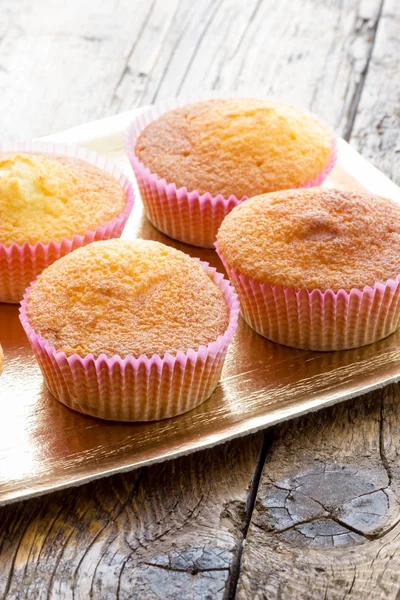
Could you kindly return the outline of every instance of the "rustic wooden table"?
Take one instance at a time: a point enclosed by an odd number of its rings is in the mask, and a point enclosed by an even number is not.
[[[0,597],[5,598],[138,598],[211,599],[366,598],[400,598],[400,531],[400,410],[398,385],[373,394],[202,453],[0,509]],[[395,181],[400,181],[400,83],[398,58],[400,54],[400,4],[398,0],[196,0],[0,0],[0,107],[2,114],[2,137],[15,139],[39,136],[177,94],[215,89],[244,91],[270,94],[313,110]]]

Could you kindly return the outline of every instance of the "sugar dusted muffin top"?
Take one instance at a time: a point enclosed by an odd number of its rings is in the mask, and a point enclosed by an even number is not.
[[[366,193],[350,192],[320,188],[313,188],[266,194],[251,199],[235,208],[223,221],[217,237],[218,246],[228,263],[245,274],[262,282],[289,287],[327,290],[359,288],[379,282],[384,283],[400,274],[400,206],[392,201]]]
[[[223,194],[226,198],[233,194],[240,199],[244,196],[250,197],[264,192],[297,187],[316,177],[329,164],[332,148],[332,138],[330,132],[318,119],[291,106],[276,102],[244,98],[232,99],[215,99],[188,105],[166,112],[144,129],[136,142],[135,155],[154,173],[179,187],[186,186],[189,190],[197,190],[201,193],[209,192],[213,195]]]
[[[122,212],[126,204],[126,194],[117,180],[110,174],[80,159],[34,153],[0,153],[0,243],[5,245],[54,241],[59,242],[64,238],[70,239],[75,234],[83,234],[111,220]]]
[[[172,353],[194,349],[216,340],[228,327],[228,307],[221,291],[196,260],[181,252],[157,242],[140,240],[131,241],[112,240],[92,243],[69,254],[50,266],[41,274],[32,288],[27,303],[27,315],[32,327],[53,346],[69,355],[76,353],[82,356],[92,353],[96,357],[103,352],[108,355],[133,356]]]

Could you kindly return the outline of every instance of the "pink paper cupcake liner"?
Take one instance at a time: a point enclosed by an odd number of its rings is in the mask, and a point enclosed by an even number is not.
[[[201,194],[196,190],[190,191],[185,187],[178,188],[175,184],[160,178],[142,163],[135,154],[134,150],[138,137],[145,127],[165,112],[189,102],[176,100],[159,106],[153,106],[140,112],[128,129],[125,136],[125,149],[137,180],[147,217],[155,227],[163,233],[177,240],[196,246],[212,248],[215,241],[217,232],[225,216],[236,206],[249,197],[244,195],[240,200],[234,194],[226,198],[222,195],[213,196],[209,193]],[[311,187],[320,185],[335,165],[337,156],[336,138],[332,138],[332,150],[329,162],[316,178],[310,179],[298,187]]]
[[[120,236],[134,204],[134,194],[132,186],[128,179],[113,163],[91,151],[81,148],[76,148],[65,145],[34,142],[6,145],[0,143],[0,154],[12,152],[35,152],[44,154],[68,156],[81,159],[98,167],[114,176],[126,192],[126,205],[123,212],[110,221],[98,225],[96,229],[87,231],[82,235],[75,235],[70,239],[63,239],[59,242],[53,241],[46,243],[29,244],[28,242],[22,245],[14,243],[10,245],[0,244],[0,302],[11,303],[19,303],[27,287],[45,268],[66,254],[75,249],[94,241],[115,238]]]
[[[393,280],[389,279],[385,284],[377,283],[372,287],[366,286],[362,289],[340,290],[336,292],[330,289],[325,291],[301,289],[263,283],[251,278],[229,265],[216,244],[217,251],[238,294],[241,306],[242,316],[251,328],[266,338],[284,345],[300,349],[326,351],[349,349],[363,346],[377,341],[386,337],[398,329],[400,325],[400,275]]]
[[[58,352],[30,326],[26,311],[26,304],[30,289],[26,293],[20,307],[20,319],[38,361],[47,387],[56,398],[71,409],[103,419],[123,421],[151,421],[172,417],[191,410],[209,398],[219,382],[227,350],[237,326],[239,311],[237,295],[228,280],[205,262],[200,262],[207,274],[223,293],[229,310],[229,322],[226,331],[214,341],[195,350],[179,351],[175,356],[168,353],[163,356],[155,355],[149,358],[145,354],[137,358],[130,356],[123,358],[117,355],[110,358],[103,354],[96,358],[91,354],[84,357],[75,354],[69,357],[63,352]]]

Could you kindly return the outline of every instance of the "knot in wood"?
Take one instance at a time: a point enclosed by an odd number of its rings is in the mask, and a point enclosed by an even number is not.
[[[253,523],[267,532],[277,536],[279,540],[294,546],[328,547],[349,545],[380,537],[388,520],[388,513],[394,502],[394,497],[390,489],[386,471],[381,470],[361,471],[356,466],[336,463],[324,464],[318,463],[266,487],[257,501],[253,518]]]

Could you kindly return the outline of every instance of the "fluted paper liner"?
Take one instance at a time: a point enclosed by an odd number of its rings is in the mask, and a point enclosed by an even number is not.
[[[162,357],[158,355],[122,358],[116,355],[110,358],[103,354],[96,358],[91,354],[83,357],[76,354],[68,356],[63,352],[58,352],[30,326],[26,311],[26,304],[30,289],[26,293],[20,307],[20,319],[38,361],[47,387],[60,402],[77,411],[104,419],[124,421],[153,421],[179,415],[192,409],[209,398],[219,381],[227,350],[237,326],[239,307],[237,295],[227,279],[206,263],[200,262],[206,272],[223,293],[229,312],[229,323],[225,332],[209,344],[174,355],[167,353]]]
[[[52,241],[45,243],[39,242],[35,244],[26,243],[21,245],[16,243],[9,245],[0,244],[0,302],[11,303],[20,303],[26,289],[35,278],[48,266],[71,251],[94,241],[115,238],[120,236],[134,204],[134,192],[128,178],[110,161],[89,150],[58,144],[29,142],[5,145],[0,143],[0,155],[15,152],[26,152],[46,154],[53,156],[65,156],[81,159],[113,175],[123,188],[126,194],[126,206],[120,214],[110,221],[103,223],[99,223],[95,229],[86,231],[83,235],[76,234],[71,239],[64,238],[60,242]]]
[[[256,332],[273,341],[288,346],[301,349],[326,351],[356,348],[375,342],[386,337],[398,329],[400,325],[400,275],[384,284],[380,283],[360,289],[334,291],[330,289],[323,291],[316,289],[311,291],[260,282],[246,275],[228,263],[216,244],[217,251],[238,294],[243,318]]]
[[[217,232],[225,216],[236,206],[249,197],[244,195],[240,200],[234,194],[226,198],[222,195],[213,196],[209,193],[200,194],[198,190],[190,191],[185,187],[177,188],[176,184],[159,177],[141,162],[134,152],[137,139],[145,127],[165,112],[189,102],[174,100],[159,106],[153,106],[140,112],[131,124],[125,135],[125,149],[136,177],[146,214],[153,225],[163,233],[177,240],[196,246],[212,248],[215,241]],[[330,160],[324,169],[314,178],[308,180],[298,187],[311,187],[320,185],[335,165],[337,156],[336,140],[332,137],[332,150]]]

